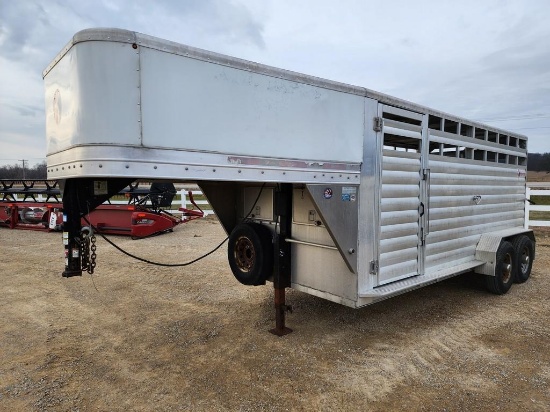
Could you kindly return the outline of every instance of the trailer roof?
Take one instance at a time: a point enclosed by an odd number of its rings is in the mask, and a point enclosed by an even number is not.
[[[274,77],[355,95],[376,99],[382,103],[403,108],[412,111],[424,113],[485,129],[522,138],[528,140],[527,136],[450,114],[366,88],[347,84],[274,67],[185,45],[132,31],[114,28],[95,28],[78,31],[42,73],[44,78],[49,72],[75,44],[90,41],[102,41],[134,44],[153,49],[190,58]]]

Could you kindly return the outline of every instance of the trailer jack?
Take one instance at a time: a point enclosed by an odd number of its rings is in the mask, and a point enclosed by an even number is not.
[[[285,326],[285,320],[286,312],[292,313],[292,306],[286,305],[285,298],[285,288],[279,288],[275,287],[275,293],[274,297],[275,307],[275,320],[276,324],[275,328],[271,329],[270,332],[278,336],[283,336],[288,334],[292,332],[293,330]]]
[[[86,261],[86,255],[83,263],[82,257],[83,253],[87,254],[87,249],[82,248],[82,229],[81,218],[88,214],[105,201],[131,183],[135,179],[127,179],[113,178],[101,180],[90,178],[75,178],[59,182],[63,193],[63,241],[65,249],[65,268],[62,277],[82,276],[83,269],[89,271],[94,269],[90,265],[90,260]],[[95,267],[95,258],[93,260],[94,265]]]
[[[286,312],[292,312],[292,308],[286,304],[285,289],[291,286],[291,248],[290,243],[286,242],[286,239],[291,237],[292,212],[292,184],[281,184],[279,188],[275,193],[275,213],[280,225],[279,234],[276,234],[274,267],[274,296],[275,316],[276,326],[269,331],[278,336],[285,336],[293,331],[285,325],[285,318]]]

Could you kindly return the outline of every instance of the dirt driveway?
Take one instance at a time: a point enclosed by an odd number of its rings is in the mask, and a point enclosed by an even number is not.
[[[62,279],[63,253],[61,234],[0,229],[0,274],[2,283],[0,301],[0,409],[5,411],[28,410],[143,410],[274,410],[374,410],[460,410],[550,411],[550,231],[538,233],[537,257],[531,280],[500,297],[486,293],[478,277],[468,274],[358,310],[354,310],[295,291],[288,291],[288,301],[294,309],[287,322],[296,332],[279,339],[266,331],[274,325],[271,287],[244,287],[234,280],[227,266],[224,247],[199,264],[184,268],[161,268],[138,263],[118,252],[102,240],[98,240],[98,265],[94,277]],[[185,262],[223,240],[224,233],[214,220],[203,220],[178,227],[174,233],[139,241],[118,237],[113,240],[131,252],[165,262]]]

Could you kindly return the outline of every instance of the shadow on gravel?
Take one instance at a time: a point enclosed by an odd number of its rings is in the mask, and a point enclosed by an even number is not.
[[[363,334],[370,333],[369,339],[373,338],[378,332],[383,340],[388,340],[393,333],[404,334],[413,330],[436,328],[442,324],[449,323],[456,319],[470,316],[474,307],[478,306],[486,299],[490,299],[493,295],[486,291],[483,277],[472,272],[460,275],[447,280],[412,291],[357,309],[351,308],[294,290],[287,290],[287,304],[292,307],[293,313],[287,315],[287,325],[299,333],[317,335],[321,330],[325,334],[356,331]],[[256,311],[258,318],[265,320],[264,324],[268,327],[274,322],[273,293],[271,292],[262,302],[260,307],[256,306],[249,309]]]

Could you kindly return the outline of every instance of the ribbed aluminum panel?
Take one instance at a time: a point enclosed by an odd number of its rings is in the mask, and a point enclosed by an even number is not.
[[[384,284],[416,275],[418,271],[419,215],[418,209],[419,205],[420,188],[419,184],[421,163],[419,153],[385,150],[383,152],[382,171],[380,236],[379,285]],[[404,134],[401,130],[401,135],[408,135],[415,133],[419,137],[421,133],[408,130]],[[391,133],[398,134],[391,127]],[[388,131],[385,126],[384,132]]]
[[[475,259],[475,247],[483,233],[523,225],[525,181],[525,174],[508,165],[498,165],[494,163],[468,160],[460,158],[448,158],[436,155],[429,155],[428,162],[430,172],[429,233],[426,239],[425,256],[425,273],[429,274],[450,266],[458,265],[466,261]]]
[[[381,235],[380,237],[381,241],[387,239],[412,235],[413,234],[417,234],[418,230],[418,224],[415,222],[411,223],[399,224],[383,226],[381,231]]]

